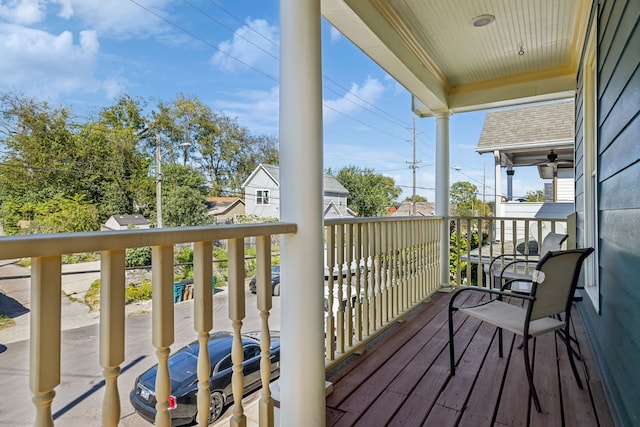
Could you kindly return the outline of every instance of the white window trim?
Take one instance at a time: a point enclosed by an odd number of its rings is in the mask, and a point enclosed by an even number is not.
[[[590,26],[589,37],[587,43],[583,65],[583,163],[584,207],[584,247],[593,247],[596,251],[584,261],[584,280],[585,290],[596,311],[600,314],[600,296],[598,264],[599,255],[598,244],[598,229],[597,200],[598,176],[597,157],[598,153],[597,122],[597,48],[596,38],[597,30],[594,19]]]
[[[255,198],[256,205],[265,206],[270,205],[270,190],[266,189],[257,189],[256,192],[256,200]],[[264,193],[266,193],[266,197],[267,201],[265,204],[264,202],[260,203],[259,200],[264,200]],[[258,194],[261,193],[261,195]]]

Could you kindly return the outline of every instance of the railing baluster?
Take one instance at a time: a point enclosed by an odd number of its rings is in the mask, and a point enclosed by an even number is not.
[[[228,286],[229,298],[229,316],[233,331],[232,354],[233,373],[232,374],[232,391],[234,400],[233,409],[233,414],[230,420],[230,426],[241,427],[246,426],[246,418],[242,403],[244,379],[243,374],[243,366],[244,356],[241,333],[242,333],[242,322],[245,316],[244,279],[245,274],[244,267],[244,239],[239,238],[229,239],[229,248],[228,252],[229,264],[229,282]]]
[[[466,224],[466,241],[467,239],[466,252],[467,259],[466,268],[466,285],[471,285],[472,276],[471,265],[470,258],[471,260],[472,236],[471,223],[471,219],[467,217]]]
[[[52,403],[55,396],[55,387],[60,384],[61,316],[61,256],[55,256],[51,257],[33,257],[31,264],[31,308],[30,331],[30,388],[33,394],[32,401],[36,409],[35,426],[42,427],[54,426],[51,409]]]
[[[362,237],[363,257],[365,265],[365,273],[363,281],[363,285],[364,299],[362,308],[363,312],[363,330],[365,335],[370,335],[372,331],[371,313],[372,307],[371,303],[372,299],[372,280],[374,269],[374,262],[370,246],[370,234],[373,228],[370,223],[365,223],[362,227],[364,231]]]
[[[168,245],[152,246],[152,343],[155,348],[158,363],[155,388],[156,392],[156,408],[155,425],[162,427],[171,427],[171,418],[168,411],[169,407],[168,399],[170,392],[170,376],[168,364],[168,357],[170,353],[170,346],[174,340],[173,261],[173,245]]]
[[[353,255],[353,224],[346,224],[346,233],[345,252],[347,273],[346,284],[346,301],[347,301],[345,309],[345,331],[346,345],[349,347],[353,345],[353,311],[352,288],[355,271],[352,270],[354,265],[357,271],[357,264],[354,260]]]
[[[366,277],[367,263],[365,258],[363,261],[362,244],[362,224],[356,223],[353,230],[354,234],[354,256],[356,261],[355,272],[355,323],[355,338],[358,342],[362,341],[363,331],[363,325],[362,306],[363,302],[362,297],[362,283],[363,277],[362,272],[364,271]]]
[[[256,242],[257,272],[257,307],[260,313],[261,321],[260,346],[261,350],[260,372],[261,376],[262,386],[259,403],[259,424],[262,426],[274,426],[274,404],[270,389],[271,374],[270,345],[271,338],[269,324],[268,320],[272,306],[272,301],[271,282],[265,279],[270,276],[271,266],[271,241],[269,236],[259,236]]]
[[[334,278],[335,246],[335,226],[331,225],[326,227],[326,251],[327,273],[326,305],[325,330],[325,350],[327,359],[334,360],[335,356],[334,331],[334,325],[333,308]]]
[[[208,347],[210,332],[213,327],[212,313],[213,309],[212,266],[212,242],[195,242],[193,252],[194,282],[194,329],[198,335],[199,347],[197,366],[198,389],[197,396],[197,421],[200,426],[207,426],[211,399],[209,384],[211,365]]]
[[[102,426],[118,426],[121,410],[117,381],[120,371],[120,365],[124,360],[125,287],[125,250],[119,249],[117,250],[101,252],[100,303],[100,364],[103,368],[103,376],[105,380],[105,390],[102,408]]]
[[[378,222],[373,223],[374,231],[374,236],[372,236],[373,253],[375,257],[375,265],[374,288],[373,296],[375,305],[373,310],[374,320],[372,323],[374,332],[382,325],[382,285],[383,287],[382,278],[382,271],[386,266],[387,262],[383,258],[383,254],[381,248],[381,234],[382,224]]]
[[[345,322],[344,315],[344,295],[343,290],[344,280],[343,276],[344,266],[345,241],[344,236],[344,224],[337,227],[337,250],[336,252],[337,258],[336,262],[338,271],[337,274],[337,293],[336,324],[336,351],[339,353],[344,353],[345,336],[344,335]]]

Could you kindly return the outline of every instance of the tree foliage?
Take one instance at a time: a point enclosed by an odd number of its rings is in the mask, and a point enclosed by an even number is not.
[[[473,216],[475,209],[480,203],[476,196],[477,190],[477,186],[465,181],[458,181],[453,184],[450,190],[451,210],[454,215],[463,216]]]
[[[339,170],[335,175],[336,179],[346,188],[349,193],[347,199],[347,203],[348,207],[358,213],[359,216],[368,217],[384,215],[387,211],[393,200],[399,196],[401,191],[392,178],[375,173],[372,169],[364,168],[362,169],[355,166],[348,166]],[[331,168],[327,172],[332,175]]]
[[[541,190],[537,190],[533,191],[528,191],[525,196],[525,200],[528,202],[544,202],[544,192]]]
[[[418,202],[428,202],[427,198],[421,195],[416,195],[415,201]],[[406,202],[413,202],[413,196],[411,195],[409,196],[408,196],[403,200]]]
[[[96,113],[95,117],[78,121],[69,109],[9,93],[0,93],[0,143],[5,148],[0,156],[0,214],[6,233],[31,232],[85,231],[96,230],[112,215],[136,213],[155,218],[155,156],[157,143],[163,155],[163,210],[167,225],[194,225],[208,223],[204,201],[207,195],[239,194],[242,182],[259,163],[278,163],[277,141],[273,137],[252,135],[234,119],[214,111],[196,97],[181,95],[171,102],[160,102],[153,106],[144,100],[124,95]],[[192,144],[187,148],[175,148],[185,142]],[[180,161],[182,168],[173,168]]]

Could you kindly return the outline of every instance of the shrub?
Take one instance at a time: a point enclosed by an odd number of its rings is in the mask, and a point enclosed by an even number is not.
[[[152,261],[152,248],[148,246],[146,247],[131,248],[126,250],[125,261],[127,267],[137,267],[150,266]]]
[[[177,279],[182,279],[186,278],[189,279],[193,278],[193,251],[191,247],[183,247],[179,249],[175,255],[175,260],[177,264],[181,264],[178,271],[182,271],[181,276],[177,277]]]
[[[126,289],[125,296],[125,302],[129,303],[137,301],[141,301],[151,299],[152,293],[152,285],[150,281],[145,281],[139,284],[129,284]]]

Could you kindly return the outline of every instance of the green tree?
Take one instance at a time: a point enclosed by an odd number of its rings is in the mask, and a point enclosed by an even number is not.
[[[116,105],[104,109],[97,120],[79,124],[72,121],[70,112],[63,108],[55,107],[29,99],[7,94],[0,96],[2,140],[6,148],[1,159],[5,167],[0,169],[1,210],[9,232],[17,232],[16,220],[35,221],[36,209],[39,216],[37,224],[31,231],[43,232],[80,229],[85,232],[90,224],[95,224],[92,230],[99,230],[99,224],[115,213],[135,213],[151,189],[147,178],[148,161],[138,149],[140,141],[139,133],[143,122],[139,105],[127,98],[119,100]],[[93,218],[81,221],[79,226],[70,222],[81,220],[71,215],[66,216],[69,224],[61,225],[57,221],[65,221],[65,216],[46,221],[41,218],[43,214],[56,215],[57,210],[53,209],[46,203],[51,200],[62,203],[64,208],[73,203],[88,216],[97,212],[97,221]],[[84,208],[91,204],[91,211]]]
[[[361,169],[355,166],[348,166],[339,170],[335,176],[338,181],[346,188],[349,193],[347,199],[347,203],[348,207],[358,213],[359,216],[367,217],[384,215],[391,203],[395,199],[400,195],[401,191],[392,178],[375,173],[372,169],[365,168]],[[331,168],[326,172],[332,174]]]
[[[421,195],[416,195],[415,201],[418,202],[428,202],[427,198]],[[413,196],[411,195],[409,196],[408,196],[403,200],[406,202],[413,202]]]
[[[533,191],[528,191],[525,196],[525,200],[528,202],[544,202],[544,192],[541,190],[537,190]]]
[[[457,181],[451,187],[450,192],[451,210],[453,215],[462,216],[474,216],[479,210],[481,203],[476,196],[477,190],[477,186],[465,181]]]
[[[163,193],[162,197],[163,211],[163,221],[165,225],[170,227],[203,225],[209,221],[205,199],[206,194],[205,179],[199,171],[189,166],[185,166],[176,164],[163,165]]]
[[[189,158],[207,179],[211,195],[218,196],[228,193],[237,194],[241,191],[241,184],[259,163],[278,164],[277,142],[275,138],[264,136],[252,136],[247,129],[239,125],[237,120],[221,113],[216,113],[194,96],[180,95],[170,103],[159,103],[153,114],[153,129],[163,135],[161,142],[163,151],[185,142],[191,144],[190,148],[182,150],[184,164],[187,164]],[[170,161],[180,155],[180,150],[168,156]],[[155,148],[155,142],[151,142],[149,148]]]

